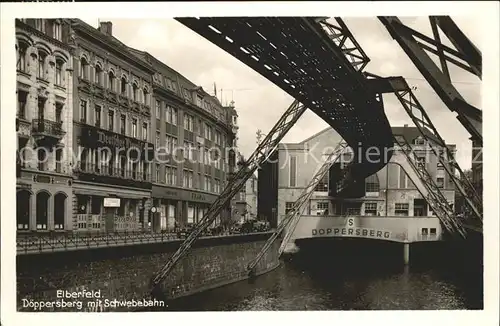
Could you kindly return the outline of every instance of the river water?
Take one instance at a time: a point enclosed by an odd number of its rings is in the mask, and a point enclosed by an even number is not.
[[[454,254],[432,245],[411,245],[411,266],[404,266],[402,255],[402,244],[390,243],[377,244],[372,241],[326,241],[322,243],[317,241],[313,243],[302,243],[299,253],[285,256],[280,267],[271,272],[251,280],[236,283],[177,300],[166,309],[178,311],[248,311],[277,310],[281,311],[300,310],[386,310],[409,309],[413,310],[436,309],[482,309],[482,270],[454,248]]]

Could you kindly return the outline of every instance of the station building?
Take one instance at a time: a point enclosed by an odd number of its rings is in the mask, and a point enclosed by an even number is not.
[[[17,108],[16,119],[17,143],[17,183],[16,187],[17,215],[17,232],[47,232],[68,230],[74,227],[72,216],[72,168],[67,158],[71,157],[73,150],[72,135],[73,107],[73,65],[72,52],[66,41],[69,29],[66,21],[58,19],[15,19],[17,64],[16,85]]]
[[[434,216],[432,211],[398,161],[404,153],[395,151],[389,163],[381,170],[365,179],[361,185],[349,187],[341,194],[337,194],[335,185],[339,179],[339,171],[351,158],[352,153],[346,153],[342,160],[334,164],[327,174],[317,186],[303,214],[308,215],[337,216],[383,216],[392,217],[415,216]],[[326,158],[326,153],[330,153],[342,139],[334,129],[328,128],[300,143],[290,144],[280,144],[278,150],[259,171],[258,214],[269,218],[271,225],[275,227],[291,208]],[[394,134],[403,136],[412,146],[419,159],[419,164],[424,164],[450,205],[453,205],[455,194],[454,185],[430,148],[425,145],[425,141],[417,128],[405,126],[392,128]],[[455,145],[448,145],[454,153]]]

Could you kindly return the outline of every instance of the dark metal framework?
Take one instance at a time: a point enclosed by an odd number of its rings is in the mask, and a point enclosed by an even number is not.
[[[248,269],[251,274],[255,272],[255,268],[260,260],[282,233],[285,231],[281,245],[279,249],[279,255],[281,255],[284,249],[295,229],[302,213],[305,208],[305,205],[309,200],[318,184],[328,172],[331,167],[341,156],[348,146],[345,142],[341,141],[338,145],[328,156],[323,164],[313,177],[309,183],[304,189],[298,199],[294,203],[291,209],[282,220],[275,231],[266,242],[261,250],[254,260],[249,263]]]
[[[356,71],[362,72],[370,60],[350,31],[344,22],[340,17],[336,17],[333,21],[328,21],[328,17],[315,19],[319,22],[332,41],[340,48],[350,63]]]
[[[361,50],[362,63],[353,67],[347,57],[354,53],[353,47],[359,47],[357,43],[349,47],[345,46],[347,39],[354,40],[347,28],[340,18],[336,18],[339,26],[335,33],[327,32],[332,25],[325,25],[323,18],[302,17],[204,17],[202,18],[175,18],[180,22],[232,55],[275,84],[313,111],[335,129],[358,154],[358,147],[378,147],[383,154],[385,148],[392,148],[392,135],[390,125],[377,97],[367,88],[366,79],[360,71],[368,60]],[[363,162],[356,170],[360,177],[371,175],[381,169],[386,163]]]
[[[392,148],[392,134],[389,123],[380,103],[380,98],[370,91],[366,84],[366,78],[350,64],[345,55],[353,50],[336,45],[333,39],[314,18],[273,18],[225,17],[223,18],[177,18],[178,21],[195,31],[249,66],[293,96],[296,100],[248,160],[245,165],[228,183],[220,196],[210,207],[204,218],[198,223],[185,241],[164,266],[152,279],[152,291],[156,290],[159,283],[165,278],[175,265],[189,250],[192,244],[203,230],[211,223],[220,212],[223,206],[235,195],[261,163],[265,162],[276,148],[279,142],[304,111],[306,105],[332,126],[353,149],[373,147],[379,148],[379,153],[385,153],[387,148]],[[377,164],[359,161],[361,177],[370,175],[382,168],[386,164],[381,159]],[[348,31],[344,23],[344,35]]]
[[[194,228],[177,250],[157,274],[153,277],[151,287],[153,292],[157,288],[158,284],[164,279],[173,268],[177,262],[187,254],[193,244],[200,235],[215,219],[219,215],[223,208],[240,190],[257,169],[260,166],[265,162],[276,149],[279,143],[285,135],[291,128],[305,111],[306,107],[295,100],[249,158],[244,164],[244,166],[233,176],[217,199],[212,204],[203,218],[196,224]]]
[[[466,238],[466,233],[460,222],[454,216],[453,210],[435,182],[433,178],[427,170],[424,164],[420,164],[412,146],[408,142],[402,135],[395,135],[395,140],[399,148],[404,154],[409,164],[420,179],[422,183],[427,191],[427,194],[421,193],[427,202],[443,224],[449,233],[453,235],[457,232],[463,237]]]
[[[482,144],[482,111],[467,102],[453,85],[449,73],[447,61],[477,76],[482,79],[482,54],[458,27],[449,16],[430,16],[429,18],[433,34],[433,39],[403,24],[397,17],[389,16],[383,16],[378,19],[383,23],[390,34],[399,44],[438,95],[450,110],[458,113],[458,119],[471,135],[473,139]],[[454,46],[456,50],[442,44],[439,29],[444,33]],[[441,69],[436,65],[426,51],[433,53],[439,57]]]
[[[473,220],[464,221],[464,227],[478,231],[482,229],[483,209],[482,200],[476,190],[455,159],[453,154],[441,136],[424,109],[416,97],[403,77],[393,77],[383,78],[373,74],[367,73],[372,90],[381,93],[394,93],[428,145],[436,156],[448,175],[464,198],[473,215]]]

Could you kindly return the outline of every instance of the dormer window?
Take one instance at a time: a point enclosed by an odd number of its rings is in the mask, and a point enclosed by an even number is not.
[[[419,137],[415,139],[414,142],[415,145],[425,145],[425,140],[421,137]]]

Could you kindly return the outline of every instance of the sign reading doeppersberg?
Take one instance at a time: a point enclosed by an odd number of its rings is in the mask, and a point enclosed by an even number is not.
[[[372,238],[389,239],[391,235],[391,232],[383,230],[379,230],[366,228],[361,228],[353,227],[351,228],[330,228],[312,229],[312,236],[322,236],[345,237],[357,237]]]

